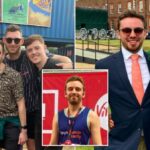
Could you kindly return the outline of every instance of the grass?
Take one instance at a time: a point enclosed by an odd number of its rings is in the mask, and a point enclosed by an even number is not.
[[[94,147],[92,146],[78,146],[77,145],[76,150],[94,150]]]
[[[63,150],[94,150],[94,147],[92,146],[75,146],[77,147],[73,146],[74,147],[70,146],[72,147],[66,146],[68,147],[63,147]]]
[[[110,45],[110,46],[114,46],[118,49],[120,46],[120,40],[116,39],[117,40],[108,40],[110,41],[106,40],[98,40],[100,41],[96,40],[89,40],[93,42],[90,42],[91,45],[93,43],[94,46],[94,42],[98,43],[99,41],[99,45],[108,45],[108,41]],[[146,51],[150,52],[150,40],[145,40],[143,46],[145,51]],[[82,44],[82,40],[76,40],[76,44]],[[86,43],[89,41],[84,41]]]

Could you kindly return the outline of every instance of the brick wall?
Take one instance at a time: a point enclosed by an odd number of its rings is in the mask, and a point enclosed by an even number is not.
[[[102,8],[103,4],[105,0],[77,0],[76,3],[76,7],[80,7],[93,8]]]
[[[147,27],[150,32],[150,0],[81,0],[77,0],[76,3],[76,7],[87,7],[103,9],[108,9],[108,20],[110,28],[112,27],[113,28],[116,30],[117,28],[117,19],[121,12],[122,12],[128,9],[128,8],[130,5],[131,9],[134,9],[138,12],[145,16],[147,23]],[[141,1],[143,2],[143,11],[140,12],[140,5]],[[120,12],[118,12],[118,7],[120,3],[121,7]],[[113,7],[113,14],[112,11],[112,7]]]

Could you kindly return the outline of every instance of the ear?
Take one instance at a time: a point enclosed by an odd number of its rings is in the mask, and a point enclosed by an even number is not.
[[[24,43],[24,38],[22,38],[21,41],[21,45],[25,44]]]
[[[85,98],[85,92],[84,90],[82,97],[83,98]]]
[[[46,52],[47,49],[47,45],[44,44],[44,48]]]
[[[3,44],[4,43],[6,43],[6,40],[4,36],[2,39]]]
[[[64,93],[64,97],[67,98],[67,95],[65,90]]]
[[[144,36],[145,40],[148,34],[148,31],[146,30],[144,30]]]
[[[118,38],[119,40],[120,38],[120,31],[118,30],[117,29],[116,34]]]

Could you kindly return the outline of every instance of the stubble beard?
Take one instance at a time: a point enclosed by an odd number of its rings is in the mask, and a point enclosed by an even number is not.
[[[76,98],[72,98],[72,96],[70,96],[69,99],[69,103],[74,106],[78,105],[79,103],[80,105],[81,100],[80,96],[76,96]]]

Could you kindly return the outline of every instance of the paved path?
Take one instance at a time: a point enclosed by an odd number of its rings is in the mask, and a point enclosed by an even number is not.
[[[109,56],[110,55],[119,51],[115,48],[117,47],[111,47],[110,45],[109,50],[109,54],[108,51],[108,46],[102,45],[98,45],[100,46],[96,45],[96,46],[91,44],[91,45],[88,46],[86,43],[84,46],[81,44],[76,44],[76,48],[75,52],[77,63],[76,61],[75,68],[82,69],[94,69],[96,60],[102,59]]]
[[[95,59],[95,58],[99,60],[100,59],[104,58],[110,55],[110,54],[96,51],[96,53],[93,49],[93,51],[89,50],[91,51],[87,50],[76,49],[76,55],[79,56],[83,56],[87,58]]]
[[[114,47],[110,47],[109,54],[108,51],[108,47],[109,46],[99,45],[99,47],[97,47],[98,45],[95,47],[95,45],[89,45],[88,48],[86,43],[83,48],[82,44],[76,44],[76,48],[75,53],[77,62],[75,64],[75,68],[80,69],[93,69],[95,68],[95,64],[96,60],[102,59],[109,56],[110,55],[117,52],[116,48]],[[99,50],[95,50],[95,48],[98,49]]]
[[[95,64],[83,63],[78,63],[77,61],[75,68],[78,69],[94,69],[95,68]]]

